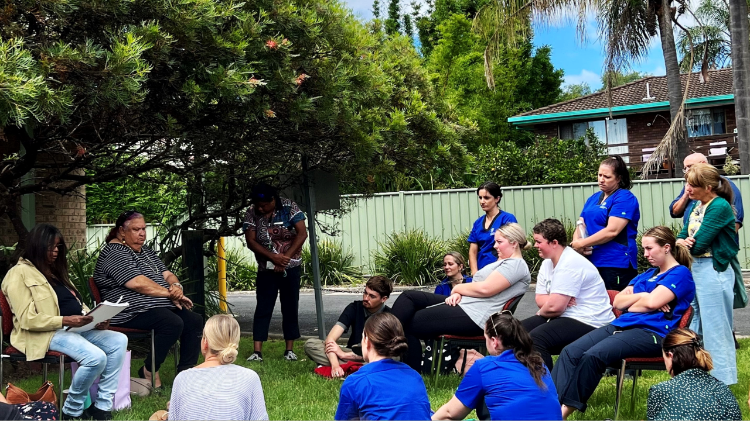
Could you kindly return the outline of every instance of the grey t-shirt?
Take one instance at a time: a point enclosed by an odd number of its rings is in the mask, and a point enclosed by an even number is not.
[[[493,296],[481,298],[464,296],[460,301],[459,305],[474,322],[483,330],[487,319],[493,314],[502,310],[507,301],[514,297],[524,294],[527,290],[531,279],[530,273],[527,264],[523,259],[509,258],[487,265],[476,273],[472,281],[474,283],[483,282],[495,271],[501,274],[510,283],[510,287]]]

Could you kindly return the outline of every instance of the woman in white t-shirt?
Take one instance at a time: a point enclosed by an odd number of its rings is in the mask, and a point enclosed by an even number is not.
[[[546,219],[533,227],[534,246],[544,260],[538,273],[535,299],[539,309],[536,315],[526,319],[521,323],[531,336],[536,350],[540,353],[550,371],[553,367],[552,355],[558,355],[564,347],[595,329],[610,323],[614,317],[605,285],[595,266],[587,259],[568,246],[566,230],[561,222],[555,219]]]
[[[399,296],[390,312],[397,317],[402,324],[408,341],[408,354],[405,362],[415,370],[420,371],[422,350],[419,339],[432,339],[444,334],[467,336],[482,336],[485,322],[493,314],[502,310],[507,301],[526,292],[530,281],[530,273],[527,265],[522,256],[522,250],[530,247],[523,229],[517,223],[509,223],[494,231],[495,249],[498,253],[499,260],[484,267],[475,274],[473,282],[459,284],[454,287],[449,297],[421,291],[406,291]]]

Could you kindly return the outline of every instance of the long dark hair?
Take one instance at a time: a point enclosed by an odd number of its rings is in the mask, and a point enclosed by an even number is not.
[[[612,156],[602,161],[601,165],[605,165],[611,167],[614,173],[619,179],[619,188],[630,190],[633,186],[632,182],[630,178],[630,174],[627,166],[623,159],[619,156]]]
[[[399,356],[408,349],[407,341],[401,323],[395,316],[390,313],[378,313],[369,317],[364,326],[363,333],[372,345],[378,355],[390,358]]]
[[[67,248],[63,237],[59,229],[52,225],[48,224],[37,224],[29,233],[27,239],[27,244],[22,257],[30,262],[50,281],[57,280],[70,288],[75,289],[69,278],[67,259]],[[58,250],[58,255],[53,264],[49,264],[48,259],[48,252],[54,245],[55,239],[59,239]]]
[[[134,219],[145,219],[143,215],[135,210],[132,210],[121,213],[117,219],[115,225],[109,232],[106,238],[105,237],[105,242],[108,242],[118,237],[118,232],[120,227],[124,227],[127,222]]]
[[[710,355],[704,348],[701,340],[696,333],[688,329],[678,329],[667,334],[662,343],[662,349],[665,354],[669,352],[673,353],[672,360],[672,375],[675,376],[689,369],[698,368],[707,371],[711,371],[713,367],[712,359]]]
[[[542,378],[546,372],[546,368],[543,360],[540,354],[533,349],[533,343],[531,337],[523,327],[521,323],[510,314],[506,313],[495,313],[486,321],[485,332],[489,338],[498,337],[502,345],[507,350],[512,350],[517,360],[527,367],[536,384],[542,389],[546,389],[546,385],[542,382]]]

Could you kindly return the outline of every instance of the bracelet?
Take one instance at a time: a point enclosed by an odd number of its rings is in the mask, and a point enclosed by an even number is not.
[[[183,286],[178,282],[170,284],[169,288],[171,289],[172,286],[176,286],[180,288],[182,290],[184,290]]]

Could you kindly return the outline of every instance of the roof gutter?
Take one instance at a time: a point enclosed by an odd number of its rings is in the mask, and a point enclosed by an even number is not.
[[[656,102],[606,108],[600,108],[594,109],[525,116],[519,116],[508,118],[508,122],[515,126],[520,126],[562,121],[577,120],[584,120],[607,117],[612,113],[613,116],[660,111],[669,111],[669,101]],[[686,101],[686,108],[691,109],[730,104],[734,102],[733,94],[725,95],[691,98]]]

